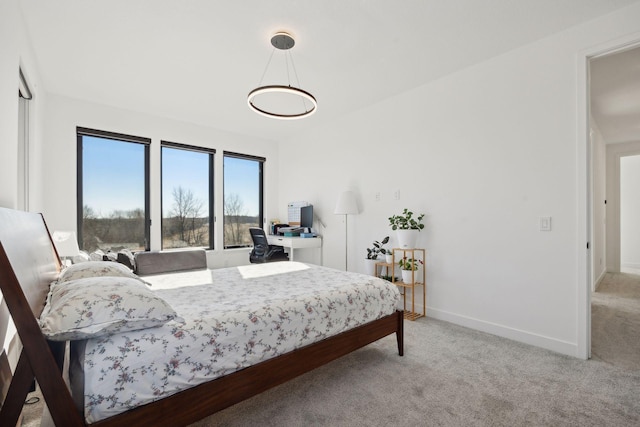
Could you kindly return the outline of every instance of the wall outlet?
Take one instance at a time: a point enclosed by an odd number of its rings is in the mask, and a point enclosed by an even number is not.
[[[539,223],[540,231],[551,231],[551,217],[549,216],[541,216],[540,219]]]
[[[395,190],[393,194],[394,200],[400,200],[400,190]]]
[[[375,201],[379,202],[381,199],[381,194],[380,192],[376,192],[375,195]]]

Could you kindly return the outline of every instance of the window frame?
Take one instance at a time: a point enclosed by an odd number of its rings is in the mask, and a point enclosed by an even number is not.
[[[30,196],[30,169],[31,165],[30,142],[31,119],[30,104],[33,96],[26,78],[21,67],[19,69],[19,81],[18,96],[19,100],[18,121],[18,163],[17,208],[29,212]]]
[[[204,153],[209,155],[209,176],[208,180],[209,188],[208,194],[209,198],[208,206],[209,214],[209,246],[204,249],[211,250],[215,249],[215,202],[214,198],[215,192],[214,174],[215,170],[215,159],[216,149],[201,147],[161,140],[160,149],[160,207],[161,217],[160,236],[160,246],[162,250],[179,250],[185,248],[164,248],[163,226],[162,222],[164,219],[163,206],[163,147],[172,148]],[[188,245],[186,248],[192,247]]]
[[[150,196],[150,151],[151,139],[147,138],[93,129],[76,126],[77,152],[77,198],[77,209],[76,213],[77,233],[78,241],[82,250],[83,234],[82,220],[83,216],[83,137],[93,137],[116,140],[116,141],[142,144],[144,147],[144,194],[145,218],[144,222],[145,226],[145,252],[150,250],[151,227]]]
[[[223,179],[222,185],[223,207],[222,205],[223,212],[222,231],[223,249],[234,249],[251,247],[248,245],[231,245],[227,246],[224,241],[224,234],[225,220],[226,216],[224,210],[225,183],[224,172],[224,159],[227,157],[239,159],[257,161],[259,165],[258,176],[259,191],[258,202],[258,223],[259,227],[264,229],[265,220],[264,213],[264,166],[266,162],[266,158],[258,156],[250,155],[228,151],[223,151]]]

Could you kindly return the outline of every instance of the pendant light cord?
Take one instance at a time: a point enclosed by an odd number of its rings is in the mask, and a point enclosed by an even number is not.
[[[272,59],[276,48],[274,47],[273,46],[271,54],[269,58],[265,68],[263,72],[260,80],[258,86],[262,86],[262,83],[263,81]]]

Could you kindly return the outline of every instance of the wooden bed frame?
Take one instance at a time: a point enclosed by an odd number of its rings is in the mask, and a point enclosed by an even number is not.
[[[17,423],[26,397],[35,377],[56,426],[86,426],[84,417],[76,408],[61,372],[66,343],[48,341],[42,333],[37,320],[43,308],[50,284],[60,270],[60,260],[42,215],[0,208],[0,289],[22,342],[23,347],[4,402],[0,410],[0,426],[13,426]],[[177,393],[173,395],[91,424],[93,426],[170,426],[187,425],[329,362],[391,334],[396,333],[399,355],[403,356],[403,311],[397,311],[392,314],[319,342]]]

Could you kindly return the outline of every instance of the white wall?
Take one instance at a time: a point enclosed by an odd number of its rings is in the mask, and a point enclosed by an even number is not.
[[[278,148],[275,142],[245,137],[209,128],[166,119],[126,110],[102,106],[50,94],[47,104],[45,126],[46,137],[44,154],[48,161],[42,167],[42,176],[48,186],[57,191],[48,191],[44,196],[44,213],[50,229],[76,230],[76,161],[76,126],[143,137],[151,138],[151,220],[151,250],[160,250],[161,233],[160,184],[160,140],[217,149],[214,167],[215,179],[215,214],[220,224],[223,217],[222,160],[224,150],[265,157],[265,214],[268,219],[277,211],[278,187],[275,175],[278,168]],[[222,233],[216,233],[215,250],[208,253],[208,264],[212,267],[247,264],[249,249],[223,250]]]
[[[17,0],[0,1],[0,206],[13,208],[17,208],[18,172],[18,115],[19,107],[18,103],[19,69],[22,68],[34,96],[30,103],[31,124],[30,129],[31,162],[36,166],[41,162],[40,152],[41,140],[41,111],[45,103],[46,95],[40,88],[40,79],[35,60],[24,27],[22,16],[19,9]],[[30,204],[36,210],[41,206],[40,199],[39,182],[32,182],[35,188],[31,191]],[[32,181],[38,178],[31,177]]]
[[[606,146],[600,131],[595,121],[591,118],[591,142],[592,164],[592,192],[593,196],[592,201],[592,256],[591,291],[595,291],[598,284],[602,279],[606,273],[606,206],[605,202],[606,198]]]
[[[635,6],[518,49],[374,105],[306,135],[282,144],[280,162],[288,167],[280,170],[281,201],[307,199],[315,204],[326,222],[324,256],[327,265],[343,268],[344,235],[342,218],[331,215],[338,193],[347,186],[359,194],[363,211],[349,224],[353,239],[349,246],[350,265],[363,272],[365,249],[370,243],[390,233],[386,218],[405,207],[427,214],[425,228],[418,245],[428,248],[427,315],[574,355],[579,355],[578,285],[578,260],[577,247],[583,247],[575,218],[587,208],[578,205],[578,143],[577,118],[577,60],[583,50],[625,34],[640,31],[640,7]],[[299,146],[318,147],[313,153],[313,162],[298,162],[294,154]],[[539,217],[552,215],[552,232],[539,232]],[[399,188],[401,200],[393,200],[392,193]],[[378,191],[382,200],[374,200]]]
[[[40,89],[40,79],[26,33],[17,0],[2,0],[0,4],[0,207],[18,208],[18,106],[19,68],[23,70],[34,96],[30,104],[31,119],[30,134],[31,163],[36,167],[41,163],[41,113],[47,96]],[[16,330],[10,320],[6,306],[4,302],[0,308],[0,343],[6,350]],[[30,178],[32,185],[29,203],[31,210],[37,211],[41,206],[41,184],[36,172]],[[17,360],[17,352],[11,351],[7,353],[13,366]]]
[[[621,267],[625,268],[640,269],[640,155],[628,156],[620,158],[620,189],[621,215],[620,219],[621,225]]]
[[[0,158],[0,206],[13,208],[17,206],[17,161],[18,151],[17,147],[18,135],[18,104],[17,91],[19,82],[18,77],[20,54],[20,45],[19,41],[24,35],[21,30],[19,13],[15,1],[11,2],[0,2],[0,147],[2,154]]]

